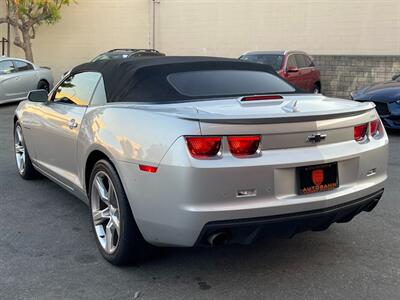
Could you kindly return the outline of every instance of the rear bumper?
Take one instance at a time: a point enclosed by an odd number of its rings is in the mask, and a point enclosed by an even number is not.
[[[188,156],[184,140],[179,139],[165,156],[156,173],[140,172],[137,166],[124,162],[118,162],[119,172],[137,224],[146,241],[157,246],[177,246],[190,247],[196,245],[206,225],[227,220],[245,220],[295,214],[320,210],[352,203],[357,199],[361,199],[382,190],[387,177],[388,140],[386,136],[378,140],[372,140],[366,144],[359,144],[354,141],[310,147],[266,150],[260,157],[249,159],[237,159],[227,154],[220,160],[195,160]],[[335,190],[307,195],[299,195],[297,191],[296,168],[303,166],[328,163],[337,161],[339,174],[339,187]],[[239,190],[255,190],[257,195],[245,197],[238,196]]]
[[[249,244],[257,240],[265,238],[289,238],[298,233],[311,230],[316,231],[326,230],[331,224],[348,222],[355,216],[364,211],[368,212],[375,208],[381,198],[384,190],[382,189],[374,193],[347,203],[321,209],[304,212],[267,217],[233,220],[210,222],[204,226],[196,243],[196,246],[210,246],[209,237],[219,233],[224,233],[224,238],[223,242],[231,244]]]

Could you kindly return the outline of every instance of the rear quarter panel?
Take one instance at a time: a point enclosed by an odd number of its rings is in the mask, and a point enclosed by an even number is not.
[[[321,83],[320,72],[320,70],[316,67],[314,67],[313,70],[313,74],[314,82],[312,83],[319,82]]]
[[[184,120],[158,113],[122,107],[117,107],[110,105],[88,109],[82,123],[78,139],[77,148],[79,169],[82,187],[85,187],[85,165],[88,157],[94,151],[101,151],[109,157],[119,171],[119,162],[133,163],[133,168],[139,164],[158,166],[162,159],[174,142],[182,135],[196,135],[200,134],[200,129],[198,121]],[[121,178],[124,184],[132,184],[124,182],[124,178]]]
[[[36,84],[41,80],[46,80],[50,85],[50,90],[52,89],[54,85],[54,81],[52,73],[52,71],[48,69],[44,68],[39,68],[38,70],[37,68],[36,75],[37,82]]]

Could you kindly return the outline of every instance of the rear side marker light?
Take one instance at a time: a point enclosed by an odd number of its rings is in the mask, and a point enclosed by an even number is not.
[[[358,142],[364,142],[367,136],[368,123],[367,123],[365,124],[358,125],[354,127],[354,140]]]
[[[220,151],[221,145],[221,137],[186,137],[186,140],[189,151],[194,158],[211,158],[217,156]]]
[[[153,166],[145,165],[139,165],[139,169],[144,172],[155,173],[157,172],[158,168]]]
[[[381,129],[381,123],[379,119],[375,120],[370,122],[370,133],[372,137],[378,137],[380,135]]]
[[[262,95],[260,96],[247,96],[242,98],[241,100],[242,102],[253,101],[270,100],[284,99],[283,98],[283,97],[279,95]]]
[[[247,156],[256,154],[259,148],[261,137],[259,136],[230,136],[232,137],[228,137],[228,142],[230,149],[231,153],[235,156]]]

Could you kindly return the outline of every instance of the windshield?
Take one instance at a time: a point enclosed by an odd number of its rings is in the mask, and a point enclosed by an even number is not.
[[[239,58],[242,60],[250,62],[259,63],[269,65],[276,71],[280,70],[282,65],[283,57],[283,55],[265,54],[252,54],[248,55],[245,55]]]

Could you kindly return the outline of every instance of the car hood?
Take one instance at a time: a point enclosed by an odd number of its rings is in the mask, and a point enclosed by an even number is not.
[[[381,102],[391,102],[396,101],[400,99],[400,82],[396,81],[389,81],[383,82],[373,84],[360,89],[352,93],[353,100],[363,100]]]
[[[236,123],[240,124],[245,123],[281,123],[299,121],[320,120],[355,115],[372,109],[376,106],[371,102],[362,103],[348,100],[329,98],[319,95],[306,94],[308,95],[296,95],[284,96],[283,99],[260,101],[242,102],[237,98],[232,99],[203,101],[174,104],[158,104],[148,105],[120,103],[118,106],[129,107],[133,109],[138,109],[150,111],[158,113],[171,115],[179,118],[212,123]]]

